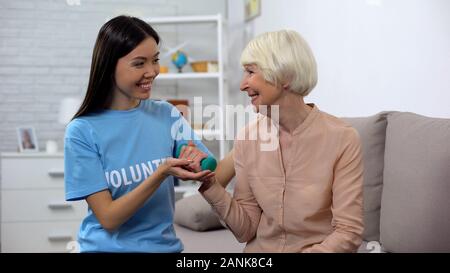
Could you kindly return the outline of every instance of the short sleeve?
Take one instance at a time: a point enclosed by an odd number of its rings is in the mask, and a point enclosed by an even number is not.
[[[92,194],[108,188],[108,185],[101,162],[100,157],[97,151],[94,138],[94,133],[87,121],[77,120],[73,120],[68,126],[66,130],[64,149],[65,197],[67,201],[74,201],[83,199]]]

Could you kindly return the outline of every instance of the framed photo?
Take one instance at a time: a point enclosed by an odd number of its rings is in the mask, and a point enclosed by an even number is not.
[[[19,148],[20,152],[39,152],[37,139],[35,131],[33,127],[19,127],[17,128],[18,140]]]
[[[245,21],[248,21],[253,19],[261,14],[261,0],[245,0]]]

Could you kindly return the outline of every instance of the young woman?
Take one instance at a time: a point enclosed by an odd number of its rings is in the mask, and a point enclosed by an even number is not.
[[[355,252],[360,245],[363,228],[362,190],[363,170],[360,140],[357,131],[339,119],[319,110],[315,104],[305,104],[304,99],[316,85],[317,79],[316,63],[309,47],[299,34],[294,31],[284,30],[262,34],[251,41],[243,51],[241,61],[245,71],[240,88],[248,94],[255,109],[262,114],[257,121],[246,126],[238,135],[234,144],[234,157],[226,157],[226,162],[220,162],[215,177],[203,179],[203,183],[199,190],[227,225],[240,242],[247,242],[244,252]],[[234,172],[229,163],[233,159],[237,179],[233,198],[224,188]],[[269,137],[275,136],[276,145],[270,149],[264,145]],[[277,134],[268,133],[276,127]],[[256,132],[257,138],[249,137]],[[273,112],[277,106],[279,111]],[[273,125],[269,131],[268,125]]]
[[[100,29],[94,49],[87,92],[83,103],[66,130],[65,141],[65,181],[66,199],[70,201],[85,199],[88,204],[88,213],[81,225],[78,238],[81,252],[181,252],[183,248],[182,244],[176,236],[173,225],[174,201],[174,187],[173,176],[183,179],[203,179],[214,175],[209,171],[195,173],[188,170],[198,169],[200,157],[192,160],[172,158],[177,146],[190,139],[195,138],[190,127],[175,108],[166,102],[149,100],[153,83],[159,72],[159,36],[152,27],[143,21],[132,17],[120,16],[110,20]],[[194,140],[196,146],[206,153],[207,149],[200,141]]]

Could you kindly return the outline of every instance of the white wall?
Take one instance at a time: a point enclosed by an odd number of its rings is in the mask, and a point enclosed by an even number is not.
[[[430,116],[450,118],[450,1],[446,0],[283,0],[277,1],[262,0],[262,15],[250,23],[253,34],[285,28],[290,28],[299,31],[311,45],[318,63],[319,75],[318,86],[305,101],[317,103],[320,109],[338,116],[354,116],[371,115],[384,110],[393,110],[408,111]]]
[[[126,14],[142,17],[185,15],[226,14],[226,0],[189,0],[78,0],[0,0],[0,152],[17,151],[16,127],[26,125],[35,127],[41,151],[45,148],[45,141],[50,140],[57,140],[61,151],[64,131],[64,125],[57,123],[59,105],[62,98],[73,96],[84,96],[88,80],[92,51],[99,29],[108,19],[120,14]],[[155,93],[175,95],[178,87],[174,84],[160,84]],[[163,43],[171,43],[170,38],[164,34]],[[202,89],[190,86],[191,91]],[[197,58],[205,58],[199,53]],[[77,2],[81,5],[68,5]],[[192,96],[193,91],[188,95]]]
[[[239,62],[240,54],[248,41],[245,31],[246,24],[244,21],[244,5],[242,0],[227,0],[227,7],[228,12],[227,22],[228,26],[227,39],[228,48],[227,50],[228,58],[226,70],[229,88],[229,100],[230,104],[242,104],[246,96],[243,92],[240,92],[239,87],[243,72],[242,67]]]

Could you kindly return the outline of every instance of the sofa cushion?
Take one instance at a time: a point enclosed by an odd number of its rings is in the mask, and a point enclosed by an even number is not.
[[[183,198],[177,201],[175,205],[175,209],[174,222],[177,224],[196,231],[203,231],[215,229],[224,228],[218,217],[212,209],[208,202],[199,194],[195,194],[190,196]]]
[[[385,135],[387,122],[386,117],[390,112],[382,112],[376,115],[368,117],[348,118],[342,118],[358,131],[361,140],[363,156],[364,173],[363,192],[364,214],[364,226],[363,239],[367,241],[379,241],[380,229],[380,213],[381,199],[383,180],[384,153],[385,147]]]
[[[246,243],[239,243],[235,237],[234,237],[233,233],[226,229],[221,229],[206,231],[202,232],[194,231],[188,228],[182,227],[176,224],[174,225],[177,237],[180,238],[183,243],[184,247],[183,253],[242,253]]]
[[[430,118],[411,113],[395,113],[388,116],[388,122],[386,138],[384,177],[384,184],[382,193],[380,237],[383,247],[389,252],[450,252],[450,134],[450,119]]]

